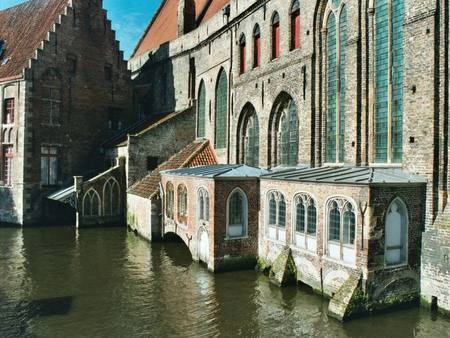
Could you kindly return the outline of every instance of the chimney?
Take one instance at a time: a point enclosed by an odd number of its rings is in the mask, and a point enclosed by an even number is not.
[[[195,9],[195,4],[194,0],[179,0],[178,11],[177,16],[178,14],[178,31],[177,36],[179,37],[195,29],[196,24],[195,20],[196,16]]]

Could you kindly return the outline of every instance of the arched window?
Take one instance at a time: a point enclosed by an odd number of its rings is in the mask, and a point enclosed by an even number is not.
[[[272,166],[297,166],[298,162],[299,140],[299,129],[298,112],[296,103],[286,94],[281,96],[282,98],[276,100],[275,107],[271,121],[271,135],[269,148],[270,150],[270,162]]]
[[[376,0],[375,5],[375,49],[376,53],[375,58],[376,67],[375,72],[376,81],[375,100],[375,118],[374,129],[375,156],[374,161],[378,163],[401,163],[403,155],[403,93],[404,71],[403,38],[404,40],[403,28],[405,13],[404,0]]]
[[[302,193],[296,196],[294,200],[295,206],[295,235],[294,242],[297,246],[308,249],[312,251],[316,251],[316,208],[314,200],[312,199],[310,195]]]
[[[407,263],[408,235],[409,226],[408,221],[408,212],[405,204],[399,199],[395,199],[388,208],[385,224],[385,259],[386,265],[397,265]]]
[[[172,183],[168,182],[166,186],[166,214],[168,218],[173,219],[174,219],[174,188]]]
[[[215,129],[215,149],[222,149],[226,147],[227,135],[227,128],[228,94],[228,88],[227,77],[224,70],[221,68],[218,79],[217,83],[216,90]]]
[[[277,12],[275,12],[272,18],[271,28],[272,38],[272,59],[277,59],[280,55],[280,20],[279,16]]]
[[[293,50],[300,48],[300,7],[299,0],[295,0],[292,4],[290,16],[291,16],[291,36],[290,49]]]
[[[356,215],[354,206],[351,202],[344,198],[334,198],[327,203],[328,223],[328,255],[332,258],[344,261],[350,263],[355,263],[356,259],[355,237],[356,235]]]
[[[239,41],[239,45],[240,47],[239,51],[240,55],[240,74],[242,74],[246,72],[246,41],[245,36],[246,35],[242,34]]]
[[[227,237],[232,238],[239,238],[247,236],[248,218],[248,204],[246,194],[240,189],[235,189],[230,195],[228,199],[227,208]]]
[[[187,189],[185,185],[182,184],[178,186],[177,193],[177,204],[178,216],[179,218],[183,218],[187,216]]]
[[[101,206],[100,198],[99,194],[93,189],[89,189],[85,194],[83,198],[83,216],[91,217],[94,216],[101,216],[101,211],[100,204]]]
[[[197,136],[201,138],[206,136],[205,135],[206,111],[206,91],[204,81],[202,80],[200,84],[198,96],[198,108],[197,129]]]
[[[103,212],[105,216],[113,216],[120,215],[121,212],[120,207],[120,187],[118,183],[114,178],[110,178],[104,185],[103,190]]]
[[[249,166],[258,167],[259,165],[259,124],[258,117],[254,108],[251,104],[247,104],[244,108],[239,124],[238,157],[238,163],[244,163]]]
[[[198,220],[201,222],[209,222],[209,198],[208,193],[205,189],[201,188],[198,192]]]
[[[253,32],[253,68],[259,67],[261,64],[261,36],[260,29],[259,25],[256,25]]]
[[[333,11],[329,13],[326,26],[327,37],[326,41],[327,57],[327,133],[326,156],[326,161],[330,163],[340,162],[344,162],[345,158],[345,109],[346,87],[346,54],[347,32],[347,8],[339,1],[333,1]],[[337,27],[337,20],[339,24]]]
[[[282,241],[286,241],[286,204],[285,199],[283,194],[277,191],[273,191],[268,194],[268,234],[269,238],[276,240]]]

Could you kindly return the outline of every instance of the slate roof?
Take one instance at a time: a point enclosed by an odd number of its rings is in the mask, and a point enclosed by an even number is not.
[[[359,167],[331,167],[305,168],[292,168],[269,173],[261,177],[263,179],[291,181],[303,182],[336,184],[359,185],[372,185],[395,184],[399,185],[404,184],[426,184],[427,180],[423,177],[409,174],[399,169],[387,168]]]
[[[161,0],[161,4],[134,50],[132,57],[138,56],[165,43],[177,39],[177,20],[178,16],[177,12],[179,3],[179,0]],[[218,12],[231,1],[229,0],[194,0],[195,2],[197,25],[199,26],[208,20]]]
[[[165,174],[180,176],[201,177],[208,178],[257,178],[270,172],[268,170],[252,167],[245,165],[221,164],[205,166],[198,167],[186,168],[175,170],[171,170],[163,172]]]
[[[139,181],[129,188],[128,193],[145,198],[151,198],[158,192],[161,179],[161,172],[166,170],[203,165],[201,166],[216,164],[217,160],[213,150],[210,145],[209,140],[203,140],[201,141],[194,141],[178,153],[162,164],[143,179]]]
[[[53,29],[53,25],[59,21],[59,15],[64,13],[65,9],[68,5],[69,0],[31,0],[22,4],[0,11],[0,40],[4,40],[5,44],[5,52],[1,61],[8,60],[6,64],[0,66],[0,80],[6,80],[20,77],[29,60],[35,55],[35,51],[40,47],[42,41],[46,39],[47,33]]]

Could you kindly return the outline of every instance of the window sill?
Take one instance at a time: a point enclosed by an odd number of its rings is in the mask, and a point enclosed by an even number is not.
[[[349,268],[354,269],[357,267],[356,264],[357,263],[352,263],[341,260],[338,260],[328,256],[329,255],[324,255],[323,258],[323,260],[333,263],[335,263]]]
[[[401,263],[393,265],[387,265],[385,262],[384,267],[384,269],[387,270],[393,270],[401,268],[405,268],[408,267],[408,263]]]
[[[402,168],[403,166],[403,164],[401,163],[369,163],[370,168],[371,167],[378,168]]]
[[[317,252],[309,249],[307,248],[302,247],[298,246],[294,243],[293,242],[292,247],[293,249],[302,253],[303,253],[311,255],[318,256]]]
[[[12,127],[16,124],[13,122],[9,123],[2,123],[2,126],[5,127]]]
[[[323,167],[341,167],[345,166],[345,163],[341,162],[327,162],[323,164]]]
[[[226,242],[227,241],[240,240],[248,239],[249,237],[247,234],[246,236],[238,237],[227,237],[229,236],[225,237]]]

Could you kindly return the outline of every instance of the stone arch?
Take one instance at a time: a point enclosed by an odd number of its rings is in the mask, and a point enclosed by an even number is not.
[[[250,166],[259,167],[260,135],[260,127],[258,115],[254,106],[250,103],[246,103],[240,114],[237,127],[237,136],[236,142],[237,146],[236,153],[237,158],[236,159],[237,163],[244,163]]]
[[[373,293],[374,300],[381,300],[387,297],[394,292],[398,294],[400,289],[404,291],[404,293],[415,291],[419,292],[420,288],[420,280],[419,275],[411,270],[405,270],[395,274],[393,277],[386,280],[378,287],[377,287]]]
[[[102,215],[101,210],[101,200],[100,196],[97,191],[93,188],[91,188],[84,194],[82,202],[82,215],[87,217],[100,216]]]
[[[329,290],[330,293],[335,293],[347,280],[350,276],[348,272],[345,270],[332,270],[326,274],[323,282],[324,288],[325,290]]]
[[[308,280],[312,279],[316,282],[320,283],[320,273],[319,271],[314,264],[305,257],[299,256],[295,256],[294,261],[295,261],[298,273],[297,274],[297,278],[302,281],[304,280]]]
[[[114,177],[110,177],[103,186],[103,216],[114,216],[122,214],[120,208],[121,206],[121,192],[120,185]]]
[[[408,261],[409,228],[410,217],[408,208],[405,202],[401,198],[397,197],[391,201],[388,207],[384,212],[385,227],[384,231],[385,247],[385,264],[390,265],[406,264]],[[390,249],[390,247],[395,246],[395,249]],[[397,264],[392,262],[398,260]],[[402,247],[399,250],[398,247]]]
[[[248,198],[246,194],[241,188],[237,187],[228,195],[226,203],[226,233],[228,238],[239,237],[246,237],[248,234]],[[240,223],[241,227],[241,235],[238,235],[237,231],[239,230],[237,224],[230,224],[232,219],[231,212],[232,206],[230,205],[232,200],[231,200],[235,195],[239,195],[242,198],[241,203],[241,208],[242,208],[241,212],[242,222]]]

